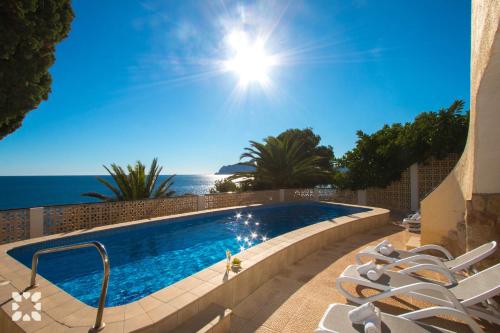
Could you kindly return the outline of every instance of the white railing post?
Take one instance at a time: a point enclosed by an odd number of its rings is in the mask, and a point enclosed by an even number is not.
[[[44,225],[43,220],[43,207],[33,207],[35,208],[30,208],[30,238],[34,238],[43,236],[43,229]]]
[[[201,210],[205,210],[206,208],[206,203],[205,196],[203,195],[199,195],[198,198],[198,208],[199,212]]]
[[[280,202],[284,202],[285,200],[285,191],[284,189],[280,189],[279,192],[279,200]]]
[[[367,197],[366,190],[357,190],[357,201],[358,205],[367,205]]]
[[[409,170],[410,174],[410,207],[412,211],[417,211],[419,207],[419,197],[418,176],[418,163],[414,163],[416,164],[411,165]]]

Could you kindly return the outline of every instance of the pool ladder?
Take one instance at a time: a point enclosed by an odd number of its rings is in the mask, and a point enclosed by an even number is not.
[[[101,290],[95,324],[88,332],[97,332],[101,330],[105,327],[105,323],[102,320],[105,303],[107,292],[110,271],[109,260],[106,249],[102,243],[93,240],[92,242],[82,243],[39,250],[34,253],[32,259],[32,267],[30,287],[28,288],[33,288],[37,286],[36,281],[38,259],[40,255],[45,254],[65,251],[89,247],[95,247],[98,251],[102,259],[104,270],[104,272]]]

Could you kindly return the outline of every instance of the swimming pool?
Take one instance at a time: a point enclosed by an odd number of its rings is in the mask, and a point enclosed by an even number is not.
[[[8,254],[28,267],[31,267],[31,259],[34,252],[40,249],[90,241],[98,241],[105,245],[108,252],[111,269],[106,306],[114,306],[126,304],[138,300],[197,272],[225,258],[226,248],[234,253],[290,231],[323,221],[341,216],[368,211],[367,208],[309,202],[273,205],[206,213],[115,228],[23,246],[9,250]],[[102,261],[95,249],[86,248],[67,252],[52,253],[40,257],[38,271],[42,276],[81,301],[91,306],[97,306],[102,278]]]

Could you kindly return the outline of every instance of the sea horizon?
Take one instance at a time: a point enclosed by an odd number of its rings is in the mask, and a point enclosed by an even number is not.
[[[99,200],[94,198],[82,196],[84,192],[98,192],[107,195],[111,195],[111,191],[98,181],[96,177],[102,177],[114,183],[110,175],[17,175],[15,176],[0,176],[0,210],[18,209],[25,208],[45,206],[78,204],[99,202]],[[207,194],[214,185],[215,180],[227,177],[229,175],[203,174],[176,174],[173,180],[172,190],[174,190],[176,195],[194,194],[199,195]],[[168,174],[159,175],[158,183],[170,175]]]

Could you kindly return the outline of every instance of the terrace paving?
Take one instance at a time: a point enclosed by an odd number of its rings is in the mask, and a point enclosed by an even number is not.
[[[358,251],[369,244],[375,244],[387,237],[395,246],[403,248],[409,235],[399,227],[392,225],[387,226],[337,242],[321,249],[304,258],[295,264],[289,266],[258,289],[234,308],[231,321],[231,331],[239,333],[253,332],[268,333],[286,332],[293,333],[313,332],[317,326],[328,305],[332,303],[348,303],[345,298],[338,293],[335,287],[335,281],[347,265],[355,263],[354,256]],[[375,303],[382,311],[393,314],[398,314],[430,305],[408,297],[389,299]],[[469,332],[468,327],[454,321],[440,318],[427,321],[457,332]],[[499,332],[500,328],[481,322],[485,332]],[[367,295],[375,291],[366,289],[361,290],[351,286],[357,292]]]

